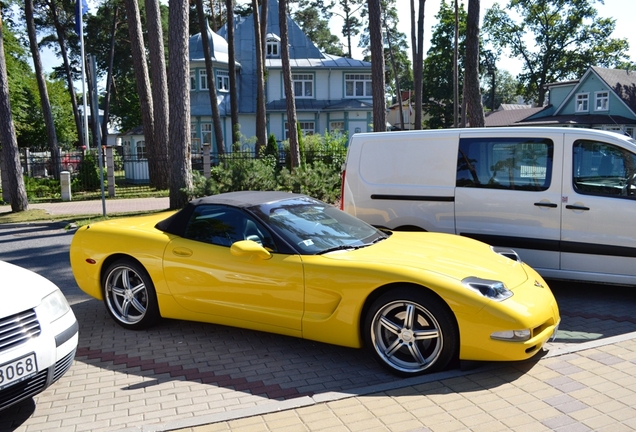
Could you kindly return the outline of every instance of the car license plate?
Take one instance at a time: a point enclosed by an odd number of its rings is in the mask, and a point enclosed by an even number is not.
[[[34,375],[38,372],[37,367],[35,354],[32,353],[14,361],[0,365],[0,390],[26,379]]]

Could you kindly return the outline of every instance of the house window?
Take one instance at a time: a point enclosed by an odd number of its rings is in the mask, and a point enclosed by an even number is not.
[[[334,133],[343,132],[344,130],[344,121],[333,121],[331,122],[330,123],[330,132]]]
[[[313,90],[314,76],[310,74],[293,74],[292,77],[294,88],[295,98],[313,98]]]
[[[595,111],[605,111],[609,110],[609,92],[605,91],[601,91],[603,92],[596,92],[595,95]]]
[[[207,144],[211,145],[212,141],[212,124],[210,123],[202,123],[201,126],[201,134],[202,140],[204,145]]]
[[[372,97],[372,83],[371,74],[345,74],[345,89],[346,97]]]
[[[217,89],[220,91],[225,92],[229,91],[229,71],[225,71],[221,70],[223,71],[217,71],[216,74]]]
[[[588,112],[589,108],[588,109],[589,103],[589,94],[586,93],[576,94],[576,112]]]
[[[272,33],[268,33],[266,37],[266,57],[280,57],[280,38],[276,35]]]
[[[195,71],[191,70],[190,73],[190,90],[196,90],[196,76]]]
[[[207,72],[204,68],[204,70],[199,70],[199,89],[203,90],[207,90],[209,89],[207,79]]]
[[[311,121],[305,121],[307,122],[299,121],[300,129],[302,134],[305,135],[313,135],[315,132],[315,122]],[[289,123],[285,122],[285,139],[288,139],[288,124]]]
[[[146,147],[145,146],[145,141],[141,140],[143,141],[138,141],[136,144],[136,151],[137,159],[139,160],[143,159],[147,159]]]

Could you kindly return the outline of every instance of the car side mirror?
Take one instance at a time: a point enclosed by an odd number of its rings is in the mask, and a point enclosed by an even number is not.
[[[266,260],[271,258],[272,254],[263,247],[254,241],[250,240],[243,240],[235,242],[231,245],[230,250],[231,254],[238,257],[251,255],[256,257],[260,259]]]

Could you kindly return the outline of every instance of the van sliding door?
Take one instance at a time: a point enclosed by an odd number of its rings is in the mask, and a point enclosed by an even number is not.
[[[492,138],[485,138],[481,135],[462,134],[459,147],[455,199],[455,211],[456,233],[483,241],[492,245],[513,247],[524,261],[539,270],[544,269],[555,270],[559,269],[559,252],[561,205],[561,165],[562,151],[563,134],[556,133],[533,136],[526,133],[510,133],[499,137],[495,131]]]
[[[574,136],[566,137],[566,148],[572,152],[572,163],[564,166],[562,241],[561,269],[566,272],[586,273],[586,281],[612,281],[618,283],[636,284],[636,155],[619,144],[593,138],[587,139],[578,139]]]

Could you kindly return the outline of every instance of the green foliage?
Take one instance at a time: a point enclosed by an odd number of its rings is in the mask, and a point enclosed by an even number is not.
[[[79,187],[82,190],[94,190],[100,187],[100,178],[98,170],[98,166],[97,155],[93,152],[87,152],[83,158],[79,165],[77,177],[72,181],[72,188],[75,192]]]
[[[426,127],[431,129],[446,128],[452,127],[454,123],[454,98],[453,63],[455,20],[455,14],[453,5],[442,1],[439,12],[436,16],[438,23],[434,28],[430,47],[427,53],[423,68],[423,106],[428,118],[424,122]],[[462,4],[459,8],[458,18],[459,26],[459,73],[459,94],[462,95],[465,45],[466,25],[467,13]]]
[[[306,194],[326,202],[334,203],[339,198],[340,194],[341,175],[339,170],[335,170],[333,166],[320,161],[316,161],[312,164],[304,164],[296,168],[292,173],[285,167],[280,173],[278,179],[279,185],[279,189],[293,192]]]
[[[277,158],[278,158],[279,154],[279,150],[275,135],[274,134],[270,134],[268,138],[267,145],[264,150],[264,155],[271,155]]]
[[[335,35],[331,33],[328,20],[321,17],[317,8],[311,6],[304,9],[296,11],[293,16],[294,21],[300,26],[303,31],[318,48],[325,53],[340,56],[344,56],[344,52],[339,38]]]
[[[590,66],[611,67],[623,66],[628,58],[627,51],[629,46],[627,40],[610,38],[615,26],[615,20],[598,18],[594,4],[596,0],[510,0],[508,5],[503,8],[497,4],[487,11],[484,17],[483,32],[496,48],[507,48],[513,57],[523,60],[523,70],[517,78],[519,82],[519,90],[526,100],[534,100],[537,106],[542,106],[545,98],[546,84],[580,77]],[[520,16],[520,21],[513,21],[513,16]]]
[[[24,180],[28,201],[36,201],[39,199],[60,199],[61,191],[60,181],[50,178],[37,178],[26,176],[24,176]]]
[[[268,154],[266,148],[257,160],[250,152],[232,153],[221,157],[219,165],[212,168],[210,179],[206,179],[198,172],[193,173],[193,188],[192,195],[197,197],[232,191],[249,190],[282,190],[307,194],[330,203],[336,202],[340,194],[341,167],[345,159],[347,135],[326,133],[324,136],[312,135],[304,137],[306,157],[306,163],[292,171],[288,168],[280,168],[277,155]],[[286,153],[289,154],[289,145],[287,141],[284,145]]]
[[[240,152],[226,155],[220,157],[219,165],[212,168],[210,179],[206,179],[198,173],[193,175],[193,196],[204,196],[233,191],[246,190],[277,190],[276,175],[276,156],[266,155],[257,159],[252,156],[251,152]]]

